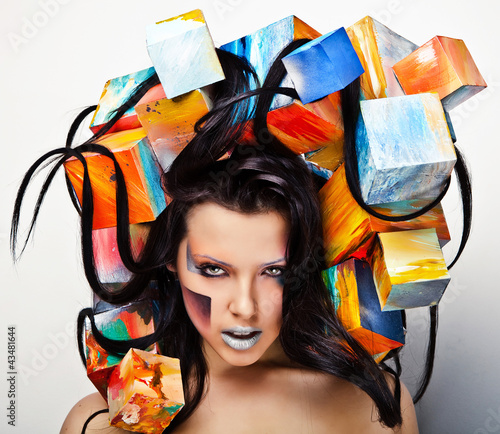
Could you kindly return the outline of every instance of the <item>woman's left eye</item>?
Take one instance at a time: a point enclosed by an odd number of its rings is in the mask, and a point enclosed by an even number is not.
[[[266,274],[272,277],[277,277],[282,275],[283,273],[283,269],[279,267],[270,267],[272,268],[267,268],[265,271]]]

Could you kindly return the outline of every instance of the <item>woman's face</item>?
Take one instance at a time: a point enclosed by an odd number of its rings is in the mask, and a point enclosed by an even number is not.
[[[245,214],[233,211],[212,203],[204,203],[193,208],[187,217],[187,234],[179,246],[176,266],[168,268],[177,272],[187,313],[204,340],[224,361],[235,366],[245,366],[257,362],[276,340],[279,334],[282,320],[283,275],[286,264],[286,248],[288,236],[288,225],[284,218],[276,212],[253,214]]]

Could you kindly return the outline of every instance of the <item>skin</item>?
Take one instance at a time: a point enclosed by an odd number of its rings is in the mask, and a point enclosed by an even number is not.
[[[414,407],[407,389],[402,385],[403,426],[396,431],[385,428],[378,422],[376,408],[368,396],[349,382],[296,365],[285,356],[278,339],[282,310],[282,284],[279,271],[286,266],[285,258],[288,224],[278,213],[246,214],[230,211],[215,204],[207,203],[195,207],[188,216],[186,237],[180,244],[176,263],[168,265],[169,270],[177,273],[181,286],[186,308],[191,320],[203,338],[203,347],[209,370],[209,386],[204,398],[191,417],[176,429],[175,433],[235,434],[280,433],[392,433],[411,434],[418,433]],[[62,433],[80,433],[83,424],[91,412],[105,407],[105,402],[97,393],[79,402],[70,413],[63,426]],[[256,327],[263,331],[257,344],[246,350],[236,350],[227,345],[221,337],[222,330],[235,326]],[[89,425],[96,428],[105,426],[107,417],[101,414]],[[115,428],[106,428],[103,433],[126,432]],[[388,381],[393,384],[392,377],[388,376]]]

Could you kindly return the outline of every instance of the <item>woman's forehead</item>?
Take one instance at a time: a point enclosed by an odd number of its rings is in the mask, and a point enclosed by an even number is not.
[[[192,254],[209,255],[222,260],[234,260],[247,257],[248,259],[252,257],[266,262],[266,258],[271,261],[285,256],[288,237],[288,225],[286,221],[278,212],[254,213],[249,214],[231,210],[213,203],[204,203],[193,208],[187,217],[187,233],[186,242],[189,246]]]

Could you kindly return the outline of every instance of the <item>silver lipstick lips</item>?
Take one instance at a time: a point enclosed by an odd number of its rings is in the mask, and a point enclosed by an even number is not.
[[[224,329],[221,333],[223,341],[230,347],[236,350],[246,350],[252,347],[257,343],[260,338],[262,334],[262,330],[257,328],[249,327],[243,327],[237,326],[239,327],[228,328],[230,329]]]

